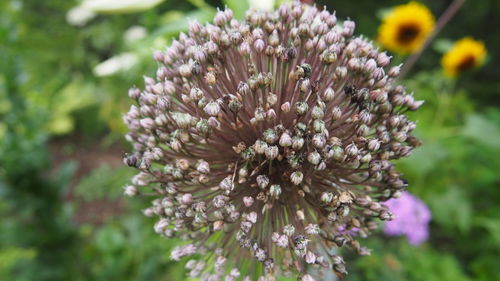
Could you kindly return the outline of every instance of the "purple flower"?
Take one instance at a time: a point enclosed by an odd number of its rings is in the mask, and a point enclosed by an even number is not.
[[[182,33],[168,48],[153,55],[159,66],[154,78],[145,77],[143,89],[133,88],[128,92],[134,103],[124,118],[129,130],[125,138],[132,144],[133,152],[125,157],[125,164],[137,169],[138,173],[126,189],[127,195],[152,196],[152,204],[144,213],[157,218],[155,232],[167,238],[177,237],[190,242],[172,251],[172,258],[176,260],[189,256],[195,261],[189,263],[191,277],[199,277],[203,280],[235,280],[242,268],[252,268],[251,264],[259,262],[261,281],[275,280],[275,276],[294,274],[300,279],[309,281],[313,278],[307,275],[307,267],[313,266],[325,271],[334,270],[339,276],[347,273],[343,258],[326,253],[328,248],[345,246],[364,256],[370,252],[355,239],[376,229],[378,220],[390,220],[393,215],[382,202],[401,192],[408,185],[395,168],[395,160],[409,156],[421,142],[412,134],[417,125],[404,114],[409,110],[416,110],[420,103],[398,83],[394,72],[388,65],[390,58],[364,37],[353,36],[355,24],[348,19],[337,25],[336,14],[297,2],[281,5],[277,11],[269,12],[250,10],[242,21],[234,19],[232,10],[217,11],[213,24],[190,23],[189,33]]]
[[[387,201],[386,204],[389,208],[396,216],[392,221],[386,222],[384,230],[385,234],[392,236],[405,235],[411,245],[419,245],[428,239],[429,233],[428,225],[431,219],[431,213],[427,205],[421,200],[407,192],[404,192],[399,198],[395,199],[394,198]]]

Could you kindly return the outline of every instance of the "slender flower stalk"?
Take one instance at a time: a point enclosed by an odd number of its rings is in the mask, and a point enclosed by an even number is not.
[[[316,271],[333,270],[339,277],[347,273],[342,257],[336,254],[335,248],[345,246],[363,255],[370,253],[355,238],[360,234],[366,235],[377,227],[377,220],[390,220],[393,215],[382,202],[400,193],[407,185],[391,161],[409,155],[420,142],[411,135],[416,126],[403,114],[409,110],[416,110],[422,103],[393,83],[399,72],[399,67],[387,68],[391,58],[379,51],[366,39],[353,36],[355,25],[350,19],[338,24],[335,14],[296,2],[283,5],[275,12],[248,11],[244,21],[234,20],[231,10],[218,11],[212,24],[203,25],[192,21],[187,35],[183,33],[164,51],[155,52],[158,69],[155,78],[145,77],[145,89],[131,88],[128,94],[136,103],[123,118],[130,129],[126,137],[135,151],[124,158],[125,163],[140,170],[126,189],[127,195],[149,195],[153,197],[152,206],[144,211],[147,216],[157,217],[155,231],[166,238],[179,237],[190,242],[174,249],[171,256],[175,261],[190,256],[186,266],[191,277],[200,277],[204,280],[252,280],[244,272],[259,276],[259,281],[274,280],[276,275],[295,275],[302,280],[314,280],[308,272],[312,267]],[[351,229],[356,229],[356,236],[351,235]]]

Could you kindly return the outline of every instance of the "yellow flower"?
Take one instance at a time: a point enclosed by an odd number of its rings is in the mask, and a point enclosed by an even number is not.
[[[379,28],[378,40],[385,48],[403,54],[405,54],[417,51],[422,45],[431,31],[433,30],[435,22],[433,15],[427,7],[417,2],[411,2],[407,4],[397,6],[385,16],[382,23]]]
[[[445,74],[449,76],[454,77],[463,72],[467,70],[481,66],[484,62],[487,52],[487,51],[483,43],[472,38],[466,37],[456,42],[452,47],[442,58],[441,62],[444,69]]]

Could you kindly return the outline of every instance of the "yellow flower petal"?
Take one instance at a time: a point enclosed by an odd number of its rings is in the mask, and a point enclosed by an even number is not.
[[[456,42],[452,47],[442,58],[441,63],[443,67],[444,71],[447,76],[454,77],[467,70],[479,67],[483,64],[487,53],[487,51],[483,43],[472,38],[466,37]]]
[[[407,4],[397,6],[385,16],[382,23],[379,28],[378,35],[378,39],[379,43],[389,50],[404,54],[411,53],[419,50],[419,49],[425,41],[427,37],[433,30],[435,22],[433,15],[427,7],[417,2],[411,2]]]

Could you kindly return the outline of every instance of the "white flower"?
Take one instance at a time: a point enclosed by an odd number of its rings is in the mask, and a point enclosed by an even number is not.
[[[133,26],[126,30],[123,37],[125,42],[130,43],[139,40],[143,38],[147,35],[147,29],[141,26]]]
[[[155,6],[164,1],[165,0],[86,0],[81,4],[86,8],[97,13],[129,13],[141,11],[149,9]]]
[[[132,53],[122,53],[122,54],[112,57],[109,59],[102,62],[94,67],[93,71],[95,75],[100,77],[109,76],[113,75],[121,71],[127,70],[134,66],[138,61],[138,56]]]
[[[260,10],[270,11],[273,9],[275,2],[275,0],[248,0],[249,6],[249,7],[253,9]]]
[[[96,14],[91,10],[83,6],[76,6],[69,10],[66,15],[66,20],[69,24],[77,26],[81,26],[85,25],[88,21],[95,17]]]

